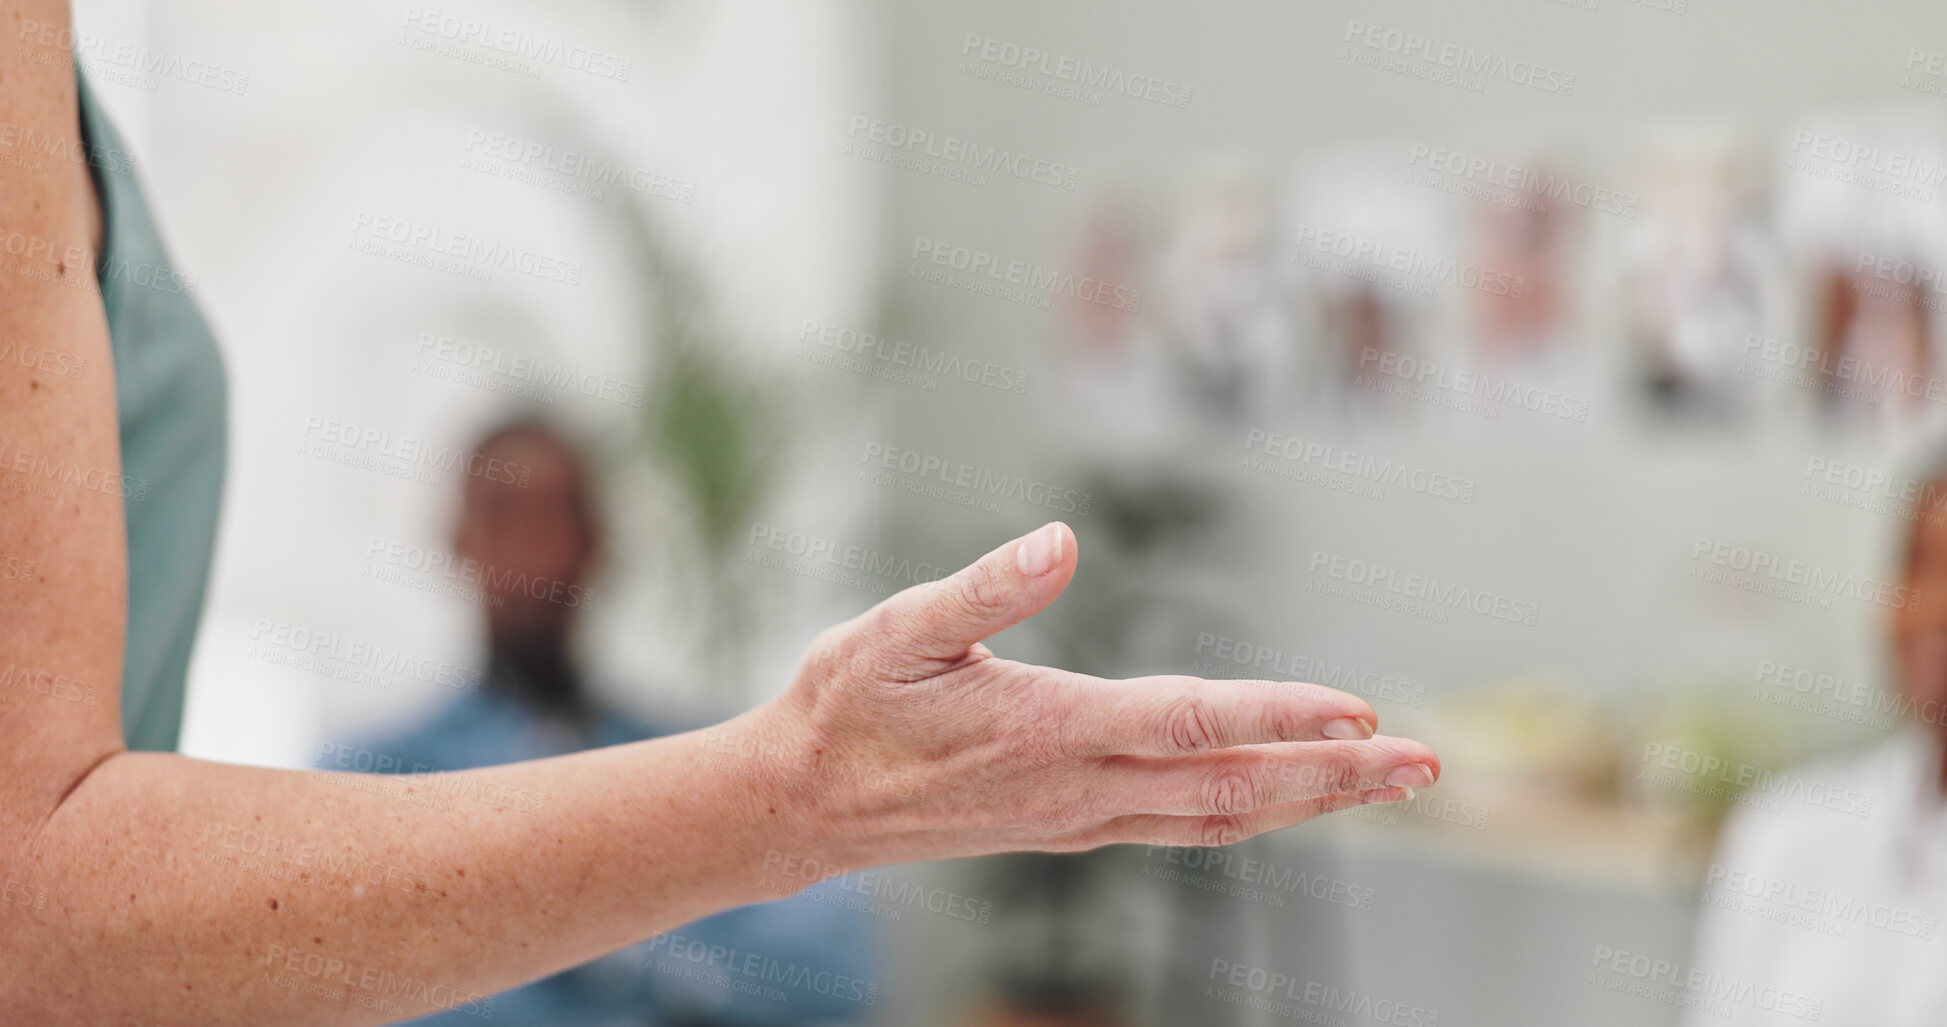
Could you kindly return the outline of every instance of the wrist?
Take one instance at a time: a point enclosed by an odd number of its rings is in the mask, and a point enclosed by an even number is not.
[[[865,851],[869,846],[850,829],[843,789],[818,772],[830,747],[816,739],[807,718],[793,714],[787,697],[782,697],[698,733],[705,770],[729,786],[736,807],[733,822],[745,825],[743,844],[735,845],[752,886],[764,898],[782,898],[823,880],[870,863]]]

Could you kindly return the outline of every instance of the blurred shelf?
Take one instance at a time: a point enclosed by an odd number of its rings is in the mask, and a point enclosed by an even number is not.
[[[1429,789],[1410,803],[1335,813],[1323,821],[1335,839],[1351,846],[1413,849],[1434,857],[1520,874],[1545,876],[1572,883],[1663,894],[1696,888],[1710,853],[1707,835],[1673,817],[1571,795],[1542,793],[1497,799],[1491,804],[1442,797],[1436,789]]]

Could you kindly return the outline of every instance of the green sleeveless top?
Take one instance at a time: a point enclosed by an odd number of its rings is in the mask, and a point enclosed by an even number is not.
[[[121,705],[125,742],[131,750],[175,750],[183,714],[187,665],[205,595],[224,474],[226,381],[212,332],[194,302],[195,280],[176,271],[158,235],[126,148],[82,80],[80,84],[81,135],[103,220],[103,241],[96,272],[107,316],[116,382],[128,544],[128,611]]]

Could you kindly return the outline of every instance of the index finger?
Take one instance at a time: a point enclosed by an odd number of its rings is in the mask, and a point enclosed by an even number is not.
[[[1072,751],[1084,756],[1176,756],[1241,745],[1279,742],[1366,739],[1376,733],[1377,715],[1364,700],[1344,692],[1311,683],[1255,680],[1208,680],[1189,676],[1167,675],[1116,681],[1086,679],[1073,699],[1078,706],[1069,728]]]

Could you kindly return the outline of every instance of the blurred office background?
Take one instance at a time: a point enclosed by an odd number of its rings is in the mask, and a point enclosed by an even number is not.
[[[80,55],[135,151],[164,228],[216,325],[230,365],[233,456],[211,604],[195,663],[185,750],[209,758],[288,766],[449,699],[450,684],[340,658],[350,645],[459,669],[478,662],[479,612],[411,565],[448,545],[459,480],[406,454],[462,445],[508,413],[535,409],[581,433],[600,453],[613,543],[582,644],[605,693],[644,715],[722,716],[777,693],[816,630],[1054,516],[1074,527],[1084,554],[1071,594],[996,648],[1091,673],[1311,678],[1365,694],[1389,729],[1434,743],[1447,776],[1410,805],[1338,816],[1213,855],[1140,849],[899,869],[849,886],[890,945],[875,1023],[1278,1023],[1674,1023],[1677,1006],[1607,989],[1589,974],[1599,951],[1685,957],[1710,838],[1731,793],[1718,778],[1657,770],[1674,749],[1767,769],[1884,739],[1898,713],[1814,695],[1821,679],[1887,689],[1884,596],[1905,522],[1902,457],[1946,398],[1938,310],[1947,283],[1947,14],[1927,5],[1691,0],[1165,4],[738,2],[225,5],[194,0],[83,0]],[[1250,982],[1258,970],[1312,985],[1294,1000]]]

